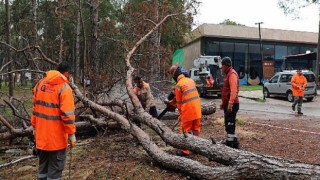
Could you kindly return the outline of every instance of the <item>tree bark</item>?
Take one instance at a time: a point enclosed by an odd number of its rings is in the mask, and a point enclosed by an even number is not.
[[[82,81],[79,80],[81,79],[80,74],[80,39],[81,33],[80,35],[81,31],[81,24],[80,7],[77,13],[77,18],[76,35],[76,46],[75,63],[75,83],[77,84]]]
[[[91,46],[91,63],[96,71],[98,70],[100,62],[99,63],[98,56],[98,22],[99,14],[98,10],[99,4],[100,3],[99,0],[91,0],[92,16],[92,29]]]
[[[13,73],[10,72],[13,70],[13,62],[11,62],[11,50],[10,48],[7,48],[7,62],[10,62],[9,66],[8,64],[8,69],[9,75],[8,73],[9,79],[9,96],[14,96],[14,78]],[[7,0],[5,1],[6,17],[6,29],[7,41],[6,39],[7,44],[11,45],[11,28],[10,7],[9,0]]]

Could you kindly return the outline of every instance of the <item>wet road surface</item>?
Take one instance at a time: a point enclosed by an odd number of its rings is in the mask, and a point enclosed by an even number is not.
[[[239,114],[248,115],[254,117],[259,117],[259,119],[281,119],[296,118],[300,118],[315,119],[320,120],[320,96],[315,97],[313,101],[310,102],[304,101],[302,107],[302,112],[305,114],[302,116],[297,115],[296,112],[292,111],[292,103],[287,101],[285,98],[279,98],[275,97],[267,98],[265,102],[261,102],[253,100],[252,95],[247,97],[242,95],[239,100],[240,100],[240,105]],[[219,109],[221,99],[217,97],[212,97],[210,98],[202,98],[202,103],[210,101],[214,101]],[[266,116],[263,118],[260,116]],[[262,95],[261,97],[260,99],[262,99]]]

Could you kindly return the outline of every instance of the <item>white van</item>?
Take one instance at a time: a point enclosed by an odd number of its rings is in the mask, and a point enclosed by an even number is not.
[[[269,81],[264,84],[264,96],[266,97],[270,97],[271,95],[276,96],[281,96],[286,97],[288,101],[292,102],[293,100],[292,89],[291,80],[292,76],[296,73],[296,70],[292,70],[288,71],[285,71],[276,73]],[[312,101],[313,99],[316,95],[317,91],[316,92],[315,76],[313,72],[308,70],[302,70],[303,75],[306,77],[307,81],[307,85],[305,89],[304,96],[304,98],[308,101]]]

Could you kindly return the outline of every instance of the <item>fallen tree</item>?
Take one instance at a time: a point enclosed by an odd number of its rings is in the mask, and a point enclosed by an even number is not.
[[[131,56],[137,48],[156,28],[170,16],[167,16],[150,31],[145,36],[140,39],[128,54],[125,59],[128,71],[125,83],[126,84],[127,92],[137,112],[134,117],[127,119],[122,116],[103,107],[84,97],[76,86],[72,83],[71,85],[79,99],[85,104],[109,117],[111,117],[119,123],[122,128],[138,139],[144,149],[149,155],[152,158],[163,166],[167,168],[186,173],[196,178],[203,179],[241,179],[245,178],[250,179],[307,179],[320,178],[320,166],[300,163],[270,156],[256,154],[244,151],[233,149],[218,143],[190,135],[184,134],[176,134],[162,122],[152,117],[144,111],[137,97],[132,91],[132,74],[134,70],[130,63]],[[224,165],[220,167],[209,167],[204,165],[199,162],[185,158],[174,156],[163,151],[153,142],[150,139],[148,135],[134,124],[129,119],[135,119],[151,128],[168,144],[176,148],[188,149],[195,153],[200,154],[211,160]]]
[[[159,23],[134,46],[125,59],[128,69],[125,83],[129,97],[135,109],[134,114],[125,113],[122,111],[116,112],[83,96],[77,86],[71,83],[71,87],[73,88],[76,95],[81,101],[84,104],[92,110],[100,113],[101,117],[96,117],[92,115],[81,114],[80,117],[90,120],[90,122],[81,122],[81,126],[77,124],[78,131],[82,127],[85,129],[94,126],[108,127],[108,121],[111,119],[123,129],[139,140],[144,150],[148,153],[150,157],[164,167],[176,171],[186,173],[193,177],[201,179],[293,179],[316,179],[320,178],[320,166],[300,163],[270,156],[261,155],[239,150],[232,149],[219,143],[205,139],[186,134],[176,134],[163,122],[151,117],[149,114],[144,111],[139,101],[132,91],[132,75],[134,68],[131,66],[130,61],[132,54],[141,43],[170,16],[168,16]],[[156,132],[167,144],[177,148],[189,149],[195,153],[199,154],[206,157],[212,161],[218,162],[222,165],[218,167],[212,167],[204,165],[197,161],[177,156],[167,153],[157,146],[146,133],[134,124],[132,120],[137,120],[146,125]],[[26,128],[19,131],[9,124],[5,124],[9,129],[8,134],[15,135],[32,134],[32,128]]]

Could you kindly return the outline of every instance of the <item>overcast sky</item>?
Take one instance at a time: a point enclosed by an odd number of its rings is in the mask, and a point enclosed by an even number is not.
[[[259,22],[263,22],[260,28],[291,30],[313,32],[319,32],[319,14],[318,7],[314,5],[303,9],[300,12],[300,19],[293,20],[292,16],[288,16],[284,15],[283,10],[279,8],[277,4],[278,0],[198,0],[203,3],[200,6],[199,13],[195,20],[196,25],[198,26],[204,23],[209,23],[218,24],[222,22],[227,19],[251,27],[259,27],[254,23]]]

